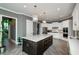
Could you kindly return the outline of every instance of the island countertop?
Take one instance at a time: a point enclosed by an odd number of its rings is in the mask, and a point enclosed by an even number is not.
[[[53,36],[49,34],[41,34],[39,35],[28,35],[25,37],[21,37],[24,39],[26,39],[32,41],[37,42],[50,36]]]
[[[23,46],[22,51],[23,51],[28,54],[31,55],[43,55],[43,54],[53,43],[53,37],[52,39],[53,36],[49,34],[41,34],[39,35],[29,35],[25,37],[21,37],[23,38],[23,44],[22,48]]]

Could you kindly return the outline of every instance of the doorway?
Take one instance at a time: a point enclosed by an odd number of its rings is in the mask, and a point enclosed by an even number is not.
[[[3,15],[2,20],[2,46],[3,46],[7,49],[5,50],[10,50],[14,48],[15,48],[16,36],[16,19],[11,18],[7,17],[4,17]]]

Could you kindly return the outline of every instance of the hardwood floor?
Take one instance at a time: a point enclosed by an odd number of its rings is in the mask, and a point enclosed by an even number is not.
[[[54,39],[53,41],[53,45],[50,46],[44,53],[44,55],[68,55],[69,54],[68,50],[67,41],[62,40],[58,39]],[[2,54],[3,55],[29,55],[24,52],[22,52],[22,46],[16,46],[15,48],[9,51],[5,51],[7,52]]]
[[[69,54],[68,47],[67,43],[68,45],[67,41],[62,40],[58,39],[54,39],[53,45],[48,48],[45,52],[44,55],[68,55]]]

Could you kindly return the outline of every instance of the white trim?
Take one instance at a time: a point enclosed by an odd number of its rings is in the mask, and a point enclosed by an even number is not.
[[[12,10],[5,8],[0,6],[0,9],[2,9],[13,13],[18,14],[24,15],[29,17],[33,17],[24,13],[16,12]]]
[[[16,21],[16,35],[15,40],[16,38],[15,43],[18,44],[17,37],[17,21],[18,19],[14,17],[9,16],[0,14],[0,16],[2,16],[15,19]]]

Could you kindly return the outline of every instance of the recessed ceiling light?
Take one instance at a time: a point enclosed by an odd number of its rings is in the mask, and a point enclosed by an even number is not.
[[[24,9],[25,8],[28,6],[24,5]]]
[[[57,8],[57,11],[60,11],[60,8]]]

